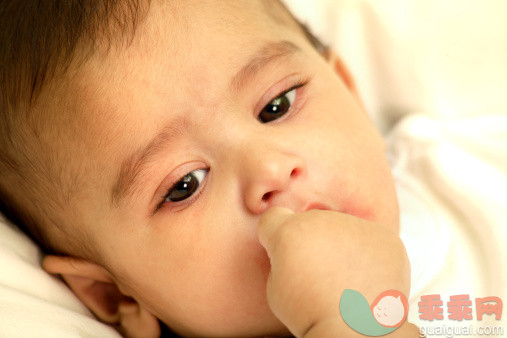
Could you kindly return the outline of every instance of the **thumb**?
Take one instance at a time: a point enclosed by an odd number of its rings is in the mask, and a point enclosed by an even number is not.
[[[283,227],[287,220],[291,218],[294,213],[293,211],[287,208],[281,207],[272,207],[262,214],[260,218],[259,223],[257,230],[258,236],[260,242],[266,250],[271,259],[271,253],[273,249],[276,245],[277,239],[280,233],[280,229]]]

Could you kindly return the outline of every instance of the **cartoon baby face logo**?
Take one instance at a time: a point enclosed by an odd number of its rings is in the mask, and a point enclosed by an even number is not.
[[[405,295],[397,290],[388,290],[379,294],[370,306],[364,296],[355,290],[347,289],[343,291],[340,301],[340,312],[347,325],[354,330],[362,334],[369,336],[379,336],[387,334],[395,330],[403,324],[406,319],[408,312],[408,301]]]
[[[405,321],[408,311],[408,302],[406,297],[400,292],[396,290],[387,290],[380,294],[371,305],[371,310],[376,321],[383,326],[388,327],[399,327]]]

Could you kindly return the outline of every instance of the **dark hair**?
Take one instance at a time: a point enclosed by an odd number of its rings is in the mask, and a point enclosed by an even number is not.
[[[0,74],[0,82],[3,88],[0,98],[0,106],[4,115],[6,108],[15,109],[21,100],[33,101],[44,84],[49,81],[58,69],[65,69],[73,58],[76,48],[82,41],[92,46],[99,37],[104,37],[109,40],[116,38],[118,33],[133,33],[142,12],[139,0],[91,0],[87,1],[79,0],[3,0],[0,4],[0,40],[2,44],[0,51],[0,63],[2,67]]]
[[[42,245],[45,243],[43,235],[32,217],[26,213],[5,186],[4,182],[11,182],[14,177],[22,181],[30,181],[30,177],[23,173],[23,166],[38,170],[40,164],[24,156],[27,144],[36,139],[37,135],[28,140],[34,131],[21,130],[21,125],[26,125],[31,112],[43,88],[52,82],[54,78],[65,73],[72,62],[82,62],[94,52],[99,41],[107,46],[119,42],[129,42],[134,35],[135,29],[149,5],[148,1],[136,0],[1,0],[0,5],[0,198],[0,212],[26,232]],[[19,187],[27,196],[27,189],[33,193],[37,188],[37,182],[28,182],[26,187]]]
[[[96,51],[97,47],[104,44],[106,49],[114,43],[129,43],[134,35],[137,24],[141,21],[150,5],[148,0],[0,0],[0,212],[28,234],[45,249],[52,247],[34,216],[21,207],[21,203],[6,185],[13,183],[32,204],[43,202],[46,208],[50,208],[52,188],[42,186],[42,182],[62,182],[61,173],[41,170],[44,164],[27,156],[30,144],[38,141],[37,131],[30,130],[30,125],[24,129],[20,125],[26,125],[32,110],[42,90],[56,78],[64,74],[73,62],[83,62]],[[269,0],[263,2],[267,7],[278,6],[277,10],[267,12],[299,28],[319,52],[323,53],[326,48],[308,29],[295,18],[282,2]],[[36,180],[31,175],[37,175],[45,179]],[[38,199],[32,195],[44,195]],[[58,226],[58,220],[50,221]]]

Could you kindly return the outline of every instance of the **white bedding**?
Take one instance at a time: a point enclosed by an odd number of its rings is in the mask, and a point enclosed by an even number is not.
[[[504,302],[507,298],[507,228],[504,214],[507,209],[507,114],[484,114],[480,116],[465,118],[441,119],[429,115],[417,114],[403,119],[388,136],[387,141],[401,208],[401,236],[406,246],[412,266],[412,286],[410,300],[409,320],[424,328],[430,327],[486,326],[502,326],[507,329],[504,314],[499,322],[490,315],[478,322],[474,299],[493,296],[500,297]],[[440,294],[444,307],[444,321],[420,321],[418,304],[422,295]],[[472,300],[473,318],[464,322],[449,320],[446,304],[450,296],[468,294]]]
[[[50,338],[59,337],[119,337],[115,330],[97,321],[61,281],[45,273],[39,265],[43,254],[34,243],[16,228],[6,223],[0,214],[0,337],[12,338],[19,337],[46,337]]]
[[[500,296],[506,302],[507,251],[504,243],[507,239],[506,220],[503,214],[507,207],[507,103],[507,19],[507,2],[500,0],[476,1],[455,0],[447,1],[362,0],[322,1],[286,0],[292,9],[343,56],[356,78],[363,99],[374,120],[385,133],[402,117],[406,117],[387,137],[402,208],[402,236],[413,264],[409,320],[418,321],[417,302],[421,294],[440,293],[443,299],[453,294],[470,293],[471,297]],[[114,330],[97,322],[60,281],[44,273],[40,267],[41,253],[28,238],[0,220],[0,337],[118,337]],[[425,116],[412,114],[423,111],[428,112]]]

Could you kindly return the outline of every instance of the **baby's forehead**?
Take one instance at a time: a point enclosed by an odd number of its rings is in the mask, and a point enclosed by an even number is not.
[[[286,26],[284,29],[270,23],[262,10],[264,6],[254,5],[240,6],[223,3],[222,7],[201,5],[203,13],[216,12],[216,19],[211,15],[200,15],[193,11],[186,14],[193,20],[188,20],[184,14],[169,12],[152,8],[145,22],[138,27],[135,38],[127,48],[116,48],[109,50],[107,54],[97,53],[81,72],[82,76],[73,92],[99,96],[101,108],[115,102],[119,107],[128,100],[136,101],[140,104],[145,104],[146,100],[164,102],[164,97],[170,97],[172,105],[182,104],[190,99],[195,102],[202,97],[211,96],[221,82],[229,81],[235,71],[244,65],[252,55],[261,49],[272,50],[271,54],[284,53],[288,44],[278,43],[284,39],[282,32],[289,32],[293,35],[302,36],[301,32]],[[235,20],[230,20],[225,24],[217,19],[232,14],[238,14]],[[87,109],[94,102],[85,96],[82,100]],[[241,12],[250,20],[238,19]],[[261,59],[250,68],[256,68]],[[161,111],[168,107],[158,107]],[[108,112],[115,112],[110,107]],[[181,11],[189,9],[182,7]],[[262,3],[255,1],[251,3]]]
[[[252,18],[246,25],[241,19],[225,24],[209,16],[199,17],[198,13],[192,12],[197,19],[192,23],[179,16],[173,23],[174,12],[156,11],[157,7],[149,9],[151,14],[137,29],[135,38],[127,48],[112,48],[107,54],[97,53],[73,77],[73,85],[66,89],[76,108],[77,115],[73,126],[65,126],[70,138],[81,138],[80,151],[74,153],[76,158],[92,163],[95,170],[88,173],[111,170],[113,162],[117,171],[128,166],[128,156],[143,156],[142,147],[151,142],[154,134],[153,125],[142,118],[143,114],[158,115],[161,122],[176,111],[187,114],[186,108],[203,104],[208,108],[213,106],[214,98],[223,98],[219,92],[231,83],[238,85],[244,84],[245,74],[254,72],[264,63],[276,58],[280,59],[298,52],[299,48],[295,43],[283,39],[280,29],[266,23],[265,18],[258,18],[260,9],[252,5],[245,15]],[[217,13],[218,19],[232,9],[243,10],[234,4]],[[207,27],[200,32],[195,29],[205,23]],[[175,24],[180,24],[183,29],[175,29]],[[201,8],[207,12],[218,6],[212,8]],[[103,178],[110,173],[99,173]],[[294,30],[291,34],[299,34]]]

